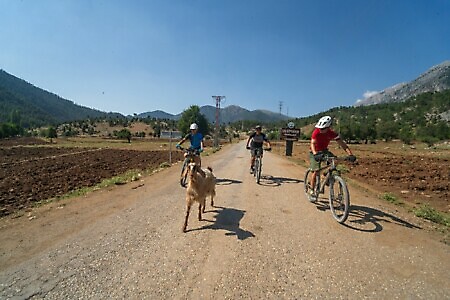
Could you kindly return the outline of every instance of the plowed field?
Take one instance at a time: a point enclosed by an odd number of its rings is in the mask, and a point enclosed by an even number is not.
[[[349,145],[358,160],[356,164],[345,163],[348,172],[343,175],[356,181],[361,185],[379,194],[389,193],[395,196],[399,201],[408,203],[412,205],[427,204],[444,212],[450,212],[450,167],[449,150],[431,151],[433,150],[421,151],[414,149],[402,149],[394,148],[393,144],[380,143],[379,145]],[[309,166],[309,143],[298,143],[294,144],[293,158],[304,161],[305,166]],[[344,155],[344,152],[336,147],[336,143],[332,142],[329,149],[336,155]],[[282,143],[280,151],[284,153],[285,149]]]
[[[105,149],[73,148],[25,147],[5,147],[0,149],[0,216],[8,214],[18,209],[29,207],[35,202],[63,195],[75,189],[93,186],[99,183],[104,179],[116,176],[129,170],[138,169],[142,170],[156,168],[164,162],[169,162],[169,151],[148,151]],[[182,159],[182,153],[176,152],[171,154],[174,161]]]
[[[445,212],[449,212],[450,181],[449,160],[447,159],[420,157],[408,156],[410,157],[401,157],[392,154],[383,158],[361,157],[357,165],[347,165],[350,170],[347,176],[383,193],[389,193],[393,194],[397,197],[413,204],[427,203],[440,210]]]

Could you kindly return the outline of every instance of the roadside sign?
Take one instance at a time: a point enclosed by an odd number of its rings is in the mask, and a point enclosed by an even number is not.
[[[290,128],[282,128],[281,131],[281,136],[284,140],[291,141],[298,141],[298,138],[300,134],[300,129]]]
[[[290,122],[287,124],[288,128],[281,128],[280,135],[282,139],[286,140],[286,156],[292,156],[293,144],[294,141],[298,141],[298,140],[300,133],[300,129],[296,129],[294,122]]]

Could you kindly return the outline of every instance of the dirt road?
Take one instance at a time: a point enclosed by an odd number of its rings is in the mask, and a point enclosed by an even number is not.
[[[218,179],[216,207],[207,206],[204,222],[196,220],[196,207],[190,218],[187,233],[181,233],[185,209],[184,190],[177,184],[179,165],[145,178],[139,182],[95,192],[83,198],[54,203],[31,211],[19,218],[5,218],[0,221],[0,298],[39,299],[89,298],[94,299],[154,299],[323,298],[370,298],[445,299],[450,297],[450,248],[425,230],[417,219],[395,212],[395,207],[381,207],[378,199],[350,186],[353,207],[346,226],[339,225],[332,218],[325,201],[313,205],[306,200],[302,190],[304,169],[272,153],[265,154],[262,185],[257,185],[248,171],[248,153],[242,143],[228,146],[221,151],[203,160],[205,165],[212,166]]]

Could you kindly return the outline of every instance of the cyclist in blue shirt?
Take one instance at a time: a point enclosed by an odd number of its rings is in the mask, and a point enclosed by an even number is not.
[[[191,132],[186,135],[176,146],[178,148],[187,140],[189,140],[191,145],[190,148],[193,149],[197,150],[197,154],[194,159],[195,163],[200,166],[201,166],[201,162],[200,153],[203,152],[204,145],[203,142],[203,135],[199,132],[198,131],[198,126],[195,122],[190,125],[190,130]],[[187,155],[186,153],[185,156]]]

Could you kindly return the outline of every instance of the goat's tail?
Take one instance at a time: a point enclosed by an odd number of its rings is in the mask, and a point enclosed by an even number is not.
[[[208,166],[207,169],[211,172],[213,172],[213,169],[212,168]]]

